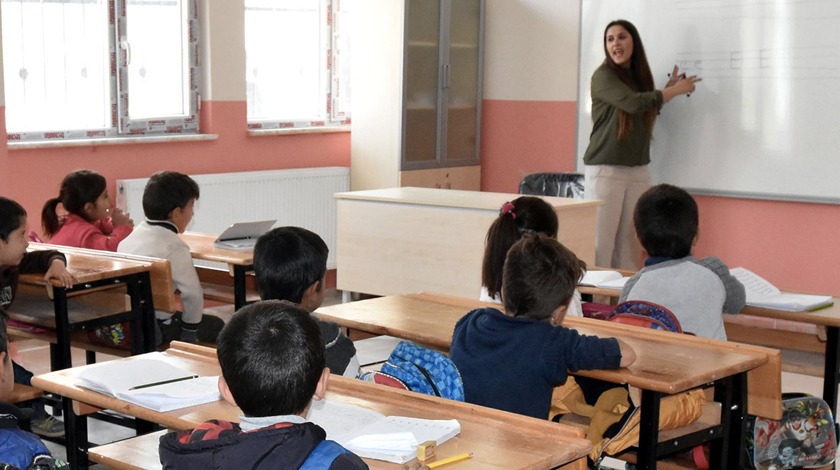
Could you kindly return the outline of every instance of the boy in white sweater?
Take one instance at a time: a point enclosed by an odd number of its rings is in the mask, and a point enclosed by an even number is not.
[[[194,214],[194,205],[199,196],[199,188],[196,182],[187,175],[170,171],[161,171],[151,176],[144,189],[143,207],[146,220],[118,245],[118,252],[168,259],[171,267],[174,285],[179,293],[184,310],[171,315],[158,311],[158,321],[161,331],[163,344],[178,339],[185,341],[215,343],[216,338],[224,323],[219,317],[203,314],[204,306],[203,291],[191,257],[189,246],[177,235],[186,229]]]

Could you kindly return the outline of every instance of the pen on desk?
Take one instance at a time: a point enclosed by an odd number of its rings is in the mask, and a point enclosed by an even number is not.
[[[128,389],[130,391],[135,390],[157,386],[176,382],[194,379],[200,377],[197,375],[191,375],[189,376],[181,377],[168,380],[140,385],[135,386]]]
[[[461,453],[447,458],[426,464],[430,469],[433,469],[444,465],[461,461],[471,458],[474,455],[471,453]]]

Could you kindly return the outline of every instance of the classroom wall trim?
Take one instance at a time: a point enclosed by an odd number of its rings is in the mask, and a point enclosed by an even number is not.
[[[350,172],[348,167],[321,167],[316,168],[192,175],[200,187],[200,196],[196,206],[196,214],[188,230],[198,232],[217,234],[233,223],[277,219],[275,227],[291,225],[303,227],[320,235],[329,246],[328,268],[335,268],[337,217],[335,193],[349,191]],[[148,178],[117,180],[116,206],[133,214],[142,214],[142,194]],[[210,267],[222,267],[211,263]]]

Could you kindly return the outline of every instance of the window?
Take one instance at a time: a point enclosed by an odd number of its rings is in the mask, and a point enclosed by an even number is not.
[[[46,140],[118,136],[125,135],[197,132],[199,82],[198,55],[198,19],[194,0],[0,0],[2,12],[3,53],[8,140]]]
[[[350,46],[347,33],[350,29],[350,0],[245,0],[245,33],[248,124],[250,129],[264,129],[331,126],[350,123],[350,97],[349,74]]]

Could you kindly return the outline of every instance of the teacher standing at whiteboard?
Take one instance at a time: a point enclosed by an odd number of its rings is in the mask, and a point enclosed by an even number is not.
[[[650,145],[653,128],[659,109],[676,96],[693,92],[698,77],[681,75],[675,65],[670,80],[662,90],[655,90],[653,78],[639,33],[633,24],[625,20],[616,20],[607,25],[604,35],[605,62],[594,72],[591,81],[592,113],[593,125],[589,145],[584,155],[585,171],[585,194],[587,199],[601,199],[603,204],[598,211],[598,226],[596,240],[596,266],[638,270],[641,259],[641,247],[635,236],[633,212],[640,195],[651,185],[648,166],[650,162]]]

